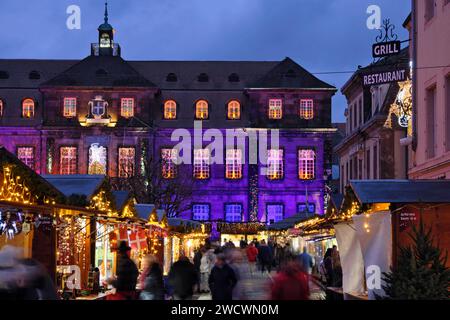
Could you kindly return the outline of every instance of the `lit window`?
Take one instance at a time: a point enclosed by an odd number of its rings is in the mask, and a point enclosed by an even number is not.
[[[4,116],[3,115],[3,100],[0,99],[0,117]]]
[[[132,98],[122,98],[121,101],[121,116],[127,118],[133,117],[134,115],[134,99]]]
[[[300,102],[300,118],[303,119],[313,119],[314,115],[313,105],[313,100],[311,99],[301,99]]]
[[[228,103],[228,111],[227,113],[228,119],[233,120],[241,119],[240,118],[240,105],[239,101],[235,100],[233,100]]]
[[[161,149],[162,171],[162,177],[166,179],[171,179],[176,177],[176,165],[177,153],[177,149]]]
[[[173,100],[169,100],[164,103],[164,119],[170,120],[172,119],[176,119],[176,102]]]
[[[203,120],[208,119],[208,102],[204,100],[199,100],[198,102],[197,100],[195,114],[196,119]]]
[[[282,99],[269,99],[269,119],[281,119],[282,117]]]
[[[202,221],[208,221],[210,217],[210,205],[208,204],[193,204],[192,207],[192,212],[193,220]]]
[[[267,170],[267,175],[269,179],[273,180],[282,179],[284,174],[283,161],[283,150],[281,149],[270,149],[269,151],[268,149]]]
[[[226,150],[226,178],[229,179],[238,179],[242,178],[242,150],[240,149],[230,149]]]
[[[225,220],[228,222],[242,222],[242,205],[240,204],[226,204],[225,207]]]
[[[310,180],[315,179],[315,151],[312,149],[299,149],[298,154],[298,163],[299,175],[299,179],[304,180]]]
[[[299,203],[297,206],[297,213],[310,214],[314,214],[315,212],[315,204],[313,203],[308,203],[308,205],[305,203]]]
[[[17,156],[19,160],[20,160],[29,167],[34,170],[34,147],[18,147],[17,152]]]
[[[75,117],[76,115],[76,98],[69,97],[65,97],[67,98],[64,98],[63,115],[68,118]]]
[[[105,147],[101,146],[97,143],[92,143],[89,149],[89,155],[88,174],[106,174],[107,162],[107,150]]]
[[[61,147],[60,150],[60,174],[64,175],[75,174],[77,173],[77,148],[75,147]]]
[[[210,176],[210,153],[209,149],[194,149],[193,173],[194,178],[199,179],[208,179]]]
[[[35,104],[33,100],[31,99],[25,99],[22,103],[22,116],[25,118],[30,118],[34,117],[35,108]]]
[[[119,147],[118,170],[118,176],[122,178],[130,177],[134,175],[135,161],[135,148],[131,147]]]
[[[284,212],[284,206],[281,204],[269,204],[271,205],[267,205],[267,221],[269,224],[275,222],[277,222],[283,220]]]

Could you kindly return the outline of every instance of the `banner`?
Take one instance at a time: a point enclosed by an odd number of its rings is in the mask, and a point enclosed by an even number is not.
[[[392,243],[391,214],[389,211],[382,211],[366,215],[365,214],[352,216],[356,231],[362,251],[366,273],[366,284],[368,289],[369,299],[375,299],[375,294],[383,296],[385,291],[381,289],[382,282],[381,281],[382,273],[390,271],[392,256]]]
[[[336,234],[336,238],[338,245],[343,275],[343,293],[355,293],[360,294],[364,292],[364,263],[360,244],[353,224],[342,223],[334,226]]]

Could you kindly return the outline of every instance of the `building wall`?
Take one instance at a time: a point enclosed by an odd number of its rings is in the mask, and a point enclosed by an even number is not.
[[[450,4],[447,0],[421,1],[416,0],[417,14],[417,81],[416,85],[417,101],[417,149],[413,157],[413,162],[409,172],[410,179],[419,179],[450,178],[450,67],[442,67],[450,65],[450,41],[448,41],[450,32]],[[434,112],[430,109],[431,97],[428,93],[431,88],[435,88],[435,97]],[[432,18],[425,18],[432,16],[426,8],[429,3],[434,4],[434,14]],[[434,139],[430,138],[434,131]]]

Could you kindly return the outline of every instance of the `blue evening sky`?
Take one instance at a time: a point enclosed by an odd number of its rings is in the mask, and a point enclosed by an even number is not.
[[[411,0],[216,0],[109,0],[110,22],[116,30],[115,40],[122,46],[122,55],[125,59],[138,60],[279,60],[289,56],[312,73],[355,70],[358,65],[365,65],[371,62],[371,46],[378,31],[366,28],[367,7],[372,4],[380,5],[382,17],[391,19],[401,40],[407,39],[408,35],[401,24],[410,12]],[[0,58],[81,59],[89,54],[89,43],[97,41],[97,27],[103,20],[104,0],[0,0]],[[81,7],[81,30],[67,30],[67,7],[73,4]],[[339,92],[333,99],[333,121],[344,121],[345,98]],[[319,74],[318,77],[340,88],[352,74]]]

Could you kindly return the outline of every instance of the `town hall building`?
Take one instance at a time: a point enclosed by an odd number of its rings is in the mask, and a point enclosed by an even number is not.
[[[98,29],[98,42],[91,45],[90,55],[81,60],[32,60],[0,59],[0,143],[40,175],[104,174],[114,179],[123,179],[143,173],[147,159],[171,159],[177,156],[172,150],[176,142],[171,141],[171,133],[180,127],[193,131],[195,121],[201,121],[203,129],[216,128],[223,132],[227,129],[240,128],[247,132],[274,129],[279,130],[279,148],[267,150],[267,174],[261,174],[259,164],[248,164],[248,140],[245,150],[237,148],[224,151],[224,164],[209,164],[211,155],[205,147],[192,150],[192,164],[181,164],[190,174],[194,188],[188,207],[178,215],[186,219],[235,222],[258,221],[266,223],[275,222],[299,213],[305,216],[324,213],[325,185],[331,173],[331,137],[335,131],[331,122],[331,100],[337,89],[320,80],[289,58],[278,61],[129,61],[122,58],[120,46],[115,42],[113,28],[109,23],[107,8],[103,22]],[[166,161],[161,169],[163,178],[170,179],[179,172],[172,161]]]

